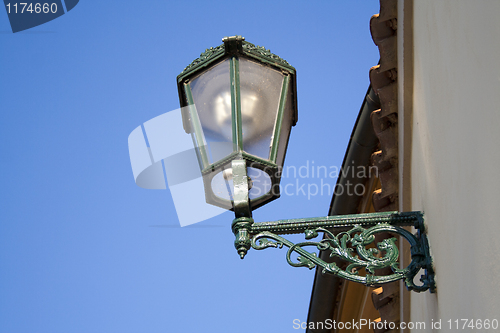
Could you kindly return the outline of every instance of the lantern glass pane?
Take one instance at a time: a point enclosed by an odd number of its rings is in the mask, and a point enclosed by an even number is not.
[[[198,115],[207,147],[207,151],[209,163],[213,163],[227,156],[233,151],[232,128],[231,95],[231,90],[229,68],[229,58],[204,72],[189,82],[194,102]]]
[[[275,125],[281,92],[283,77],[282,73],[270,67],[244,58],[239,58],[239,65],[240,88],[241,104],[243,148],[247,153],[269,160],[270,148]]]
[[[292,90],[292,84],[289,84],[284,111],[282,119],[281,131],[279,135],[278,149],[276,157],[276,163],[279,168],[283,166],[290,133],[291,132],[292,122],[294,114],[294,106]]]

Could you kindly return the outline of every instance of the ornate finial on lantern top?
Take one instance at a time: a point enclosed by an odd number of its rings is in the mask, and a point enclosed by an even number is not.
[[[243,52],[242,48],[242,44],[245,39],[245,38],[240,35],[238,35],[234,36],[227,37],[222,38],[223,44],[224,42],[225,50],[226,54],[232,54],[230,55],[241,53]]]
[[[243,41],[246,39],[240,35],[235,35],[237,36],[232,36],[228,37],[228,36],[222,38],[222,42],[227,43],[227,42],[236,41]]]

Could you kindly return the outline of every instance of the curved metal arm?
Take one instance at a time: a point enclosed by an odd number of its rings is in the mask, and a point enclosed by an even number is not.
[[[243,218],[235,219],[233,223],[233,232],[237,235],[236,246],[261,250],[272,247],[277,248],[288,247],[286,258],[288,263],[294,267],[307,267],[311,269],[317,266],[321,267],[323,273],[334,274],[345,279],[371,286],[382,284],[404,279],[408,289],[419,292],[427,290],[435,291],[434,273],[427,239],[423,227],[423,216],[421,212],[409,212],[405,213],[391,212],[341,216],[256,223],[252,219]],[[388,233],[401,236],[410,244],[412,261],[408,266],[403,268],[399,268],[399,250],[394,237],[387,238],[374,245],[375,235],[380,233]],[[312,246],[321,251],[330,250],[330,256],[339,258],[346,262],[347,266],[343,269],[335,263],[329,263],[319,258],[315,252],[309,252],[304,248]],[[326,237],[319,241],[306,241],[295,244],[278,234],[297,233],[304,233],[306,239],[316,238],[321,231]],[[391,267],[392,274],[380,276],[375,274],[377,269]],[[412,225],[418,230],[416,236],[402,227]],[[421,269],[424,271],[420,278],[421,285],[417,285],[414,281]],[[294,252],[298,254],[296,261],[291,259]],[[362,269],[366,270],[364,275],[359,274]]]

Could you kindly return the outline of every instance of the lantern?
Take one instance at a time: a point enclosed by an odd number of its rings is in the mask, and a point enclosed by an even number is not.
[[[241,36],[223,37],[223,44],[217,47],[208,49],[189,65],[177,78],[180,101],[183,112],[183,122],[185,131],[192,135],[204,183],[206,201],[211,204],[232,210],[234,204],[233,161],[245,161],[248,182],[248,196],[251,209],[255,209],[279,197],[281,173],[291,128],[297,121],[296,70],[284,60],[264,48],[247,42]]]

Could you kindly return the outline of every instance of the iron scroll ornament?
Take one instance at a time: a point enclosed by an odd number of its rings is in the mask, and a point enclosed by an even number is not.
[[[241,257],[250,247],[256,250],[261,250],[272,247],[277,248],[287,247],[286,260],[292,267],[307,267],[311,269],[317,266],[322,268],[322,272],[336,275],[342,278],[369,286],[375,286],[403,279],[408,290],[419,292],[428,290],[435,292],[434,273],[427,240],[423,227],[423,214],[419,212],[389,212],[339,216],[331,216],[319,218],[286,220],[272,222],[254,223],[251,218],[236,218],[233,223],[233,231],[237,237],[234,243]],[[373,247],[369,247],[374,241],[377,233],[388,233],[402,236],[410,244],[412,261],[406,268],[399,268],[399,250],[394,237],[384,239]],[[334,262],[328,263],[317,256],[315,252],[308,252],[304,247],[313,247],[321,251],[330,251],[330,257],[336,257],[346,262],[347,266],[342,268]],[[320,232],[327,236],[319,241],[306,241],[295,244],[277,234],[304,233],[306,240],[317,238]],[[375,274],[376,270],[387,267],[392,270],[392,274],[380,276]],[[404,226],[414,226],[417,230],[416,236],[404,228]],[[414,280],[422,269],[424,273],[420,277],[421,284],[417,285]],[[292,253],[298,254],[296,261],[292,260]],[[363,277],[359,272],[364,267],[366,273]]]
[[[284,246],[288,247],[286,258],[288,263],[294,267],[307,267],[311,269],[317,266],[322,267],[322,273],[330,273],[350,281],[357,282],[369,286],[374,286],[399,280],[404,279],[407,289],[419,292],[429,290],[434,291],[434,284],[433,275],[428,273],[429,264],[426,259],[425,252],[418,237],[405,229],[385,223],[381,223],[369,228],[364,228],[360,226],[355,226],[350,230],[336,234],[324,228],[305,229],[305,239],[317,238],[319,231],[328,236],[318,242],[308,241],[295,244],[278,235],[266,231],[254,235],[251,240],[251,247],[257,250],[261,250],[271,247],[280,248]],[[399,268],[399,250],[394,237],[386,239],[378,243],[376,247],[366,248],[375,241],[375,234],[388,232],[400,235],[410,243],[412,251],[412,262],[405,268]],[[328,263],[317,256],[315,252],[309,252],[303,248],[307,246],[312,246],[321,251],[330,251],[330,257],[337,257],[348,263],[345,269],[340,268],[335,262]],[[382,276],[375,275],[375,270],[390,267],[393,274]],[[421,285],[415,284],[414,280],[421,268],[427,272],[420,279]],[[367,275],[361,276],[359,272],[363,267]],[[291,260],[294,252],[298,254],[296,261]]]

